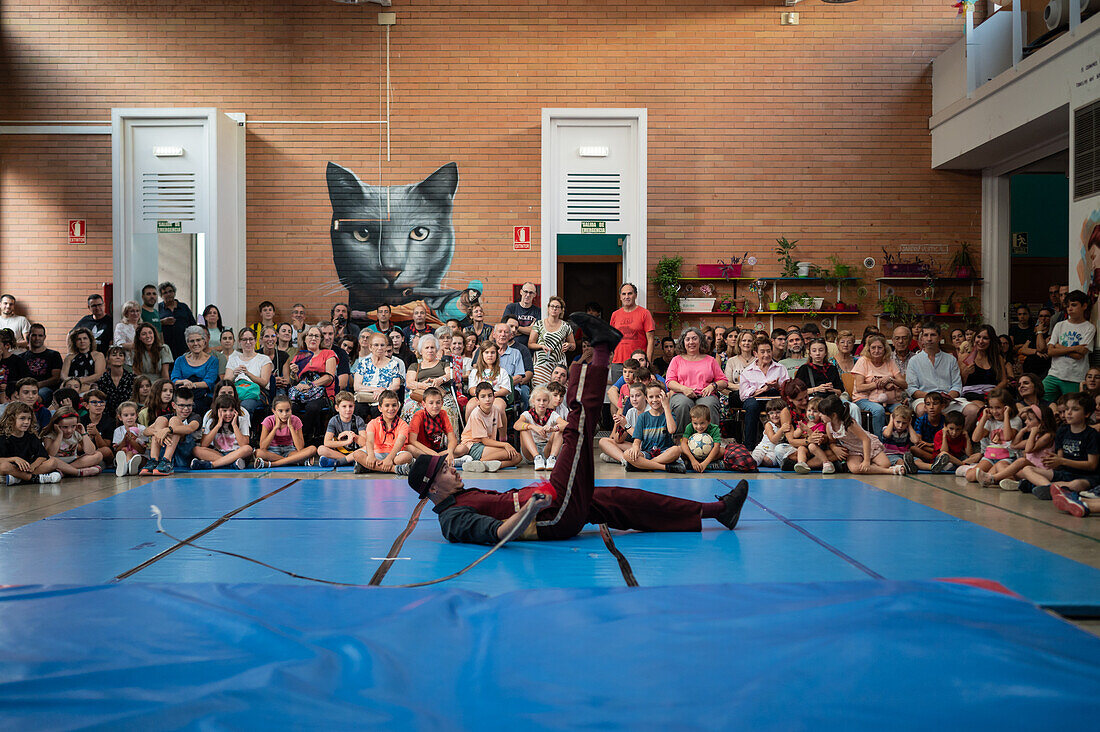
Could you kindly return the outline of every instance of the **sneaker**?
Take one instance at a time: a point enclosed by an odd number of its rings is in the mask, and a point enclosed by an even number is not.
[[[717,520],[731,530],[737,525],[742,508],[748,496],[748,484],[746,480],[741,480],[731,491],[723,496],[716,496],[725,506],[724,510],[718,515]]]
[[[92,466],[88,467],[79,469],[78,477],[92,477],[98,475],[102,472],[101,466]]]
[[[686,474],[686,469],[682,461],[676,460],[666,466],[666,472],[676,474]]]
[[[1033,496],[1040,500],[1052,500],[1051,487],[1050,485],[1046,485],[1042,486],[1033,486],[1031,492]]]
[[[128,459],[126,453],[122,451],[118,451],[115,456],[115,471],[117,477],[125,477],[128,473]]]
[[[140,455],[135,455],[129,458],[128,463],[127,473],[132,476],[134,475],[138,475],[142,466],[145,461],[144,457]]]
[[[1029,480],[1025,479],[1020,479],[1017,483],[1017,487],[1020,492],[1029,494],[1033,492],[1034,486]]]
[[[411,463],[404,464],[395,466],[395,474],[405,476],[409,476],[411,469]]]
[[[915,456],[911,453],[906,452],[903,457],[903,464],[905,467],[907,474],[915,474],[919,471],[915,461]]]
[[[36,482],[42,484],[51,484],[60,482],[62,478],[62,474],[58,471],[54,471],[52,472],[35,476]]]
[[[541,455],[536,455],[533,461],[535,471],[543,471],[546,467],[545,462],[545,458]]]
[[[547,471],[555,469],[556,464],[556,456],[550,456],[546,461],[545,466]]]
[[[318,463],[319,467],[324,468],[333,468],[337,467],[338,463],[335,459],[327,457],[320,457]]]
[[[21,481],[13,475],[4,475],[5,484],[10,486],[19,484]]]
[[[261,458],[255,458],[253,467],[256,469],[266,469],[271,467],[270,461],[265,460]]]
[[[954,472],[955,472],[956,477],[961,477],[965,479],[968,473],[972,468],[972,466],[964,464],[957,467]]]
[[[455,459],[454,462],[455,467],[460,466],[474,459],[468,454],[462,456]]]
[[[605,453],[601,453],[600,456],[601,461],[608,463],[614,464],[619,463],[622,461],[615,459],[611,456]]]
[[[823,463],[821,471],[824,474],[835,474],[836,470],[832,462],[828,461]]]
[[[1087,517],[1090,513],[1090,510],[1081,498],[1079,494],[1064,488],[1056,486],[1052,486],[1050,490],[1053,503],[1056,508],[1079,518]]]
[[[193,458],[191,461],[189,466],[191,470],[208,470],[213,468],[212,463],[209,461]]]
[[[1009,491],[1018,491],[1020,486],[1021,481],[1006,478],[999,481],[999,486],[1002,490]]]
[[[895,464],[891,469],[892,474],[900,476],[906,474],[906,468],[904,464]]]
[[[946,454],[940,454],[935,459],[931,465],[931,472],[934,474],[942,474],[950,467],[951,463]]]
[[[160,459],[152,469],[152,474],[162,476],[173,474],[174,469],[171,461],[166,459]]]
[[[486,467],[484,462],[471,459],[464,464],[463,467],[464,472],[478,473],[482,472],[486,472]]]
[[[1085,491],[1080,492],[1078,495],[1083,499],[1089,499],[1091,500],[1100,499],[1100,489],[1092,488],[1092,489]]]
[[[807,463],[801,461],[796,463],[793,467],[795,472],[799,474],[807,474],[811,472],[811,469]]]
[[[482,462],[487,472],[496,472],[502,467],[502,462],[498,460],[490,460]]]
[[[976,469],[975,477],[977,482],[983,487],[989,487],[994,483],[988,472],[980,469]]]
[[[239,458],[236,460],[227,467],[238,470],[244,470],[246,466],[246,462],[243,458]]]
[[[624,467],[627,472],[646,472],[641,468],[636,466],[628,462],[624,461]]]
[[[367,468],[362,465],[357,461],[352,461],[354,475],[355,474],[365,474],[368,472]]]

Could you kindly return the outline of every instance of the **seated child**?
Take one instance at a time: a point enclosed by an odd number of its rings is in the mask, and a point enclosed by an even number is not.
[[[355,411],[355,397],[350,391],[340,391],[335,398],[336,414],[330,419],[327,426],[323,444],[317,448],[320,468],[331,468],[356,462],[351,456],[365,441],[366,422]]]
[[[805,474],[810,472],[811,468],[808,462],[812,457],[820,462],[823,474],[830,474],[835,473],[835,467],[825,450],[828,446],[827,441],[815,442],[806,439],[805,444],[797,446],[797,461],[794,466],[795,473]],[[818,410],[822,398],[813,398],[808,401],[806,411],[806,421],[799,425],[807,438],[814,433],[825,435],[825,423],[820,417]]]
[[[530,409],[520,414],[513,427],[519,434],[521,450],[524,457],[534,463],[534,471],[551,470],[556,466],[556,458],[562,447],[562,430],[564,423],[558,415],[550,409],[550,393],[545,387],[539,386],[532,391],[530,399]]]
[[[27,377],[16,382],[14,386],[13,399],[24,403],[31,407],[36,419],[38,429],[44,428],[49,422],[52,416],[50,411],[43,405],[39,396],[37,381],[32,377]]]
[[[8,486],[22,482],[55,483],[61,481],[62,475],[57,468],[58,460],[49,456],[42,442],[34,431],[35,419],[33,410],[23,402],[16,401],[8,405],[0,419],[0,473]]]
[[[920,442],[920,438],[913,426],[913,411],[907,404],[898,404],[890,415],[890,419],[884,427],[881,441],[892,466],[901,462],[906,468],[906,473],[916,473],[919,466],[919,462],[911,451],[912,447]],[[924,469],[930,469],[930,463],[924,463]]]
[[[174,401],[175,386],[169,379],[159,379],[152,384],[148,399],[143,408],[139,410],[138,423],[147,427],[151,425],[160,417],[170,418],[175,414]]]
[[[748,450],[741,444],[733,441],[726,445],[722,444],[719,426],[710,422],[710,409],[702,405],[695,405],[689,412],[691,423],[685,428],[680,447],[682,453],[686,458],[691,468],[697,472],[701,473],[708,469],[742,472],[755,472],[757,467]],[[715,443],[707,455],[701,461],[691,451],[689,445],[690,438],[697,433],[708,433]]]
[[[783,460],[777,456],[776,446],[785,442],[787,433],[791,427],[782,425],[781,416],[786,405],[782,397],[772,397],[766,404],[765,410],[767,417],[762,438],[752,453],[752,458],[758,466],[779,467]]]
[[[1020,479],[1016,486],[1021,492],[1028,492],[1042,500],[1050,500],[1052,496],[1051,486],[1061,487],[1062,500],[1067,499],[1066,492],[1093,492],[1093,488],[1100,483],[1100,435],[1088,426],[1088,418],[1091,413],[1093,402],[1086,394],[1079,392],[1066,395],[1063,415],[1066,423],[1056,431],[1054,442],[1055,454],[1046,456],[1043,460],[1043,467],[1025,466],[1019,472]]]
[[[1012,443],[1018,430],[1022,429],[1022,421],[1016,416],[1013,401],[1007,389],[995,388],[988,394],[988,406],[983,410],[973,431],[972,439],[979,442],[979,451],[982,457],[977,464],[965,472],[965,477],[968,482],[976,482],[988,487],[993,481],[989,474],[993,467],[1002,462],[1009,464],[1019,455],[1013,450]]]
[[[685,473],[686,469],[680,459],[681,448],[674,444],[672,437],[676,431],[676,423],[671,411],[669,395],[658,385],[652,384],[646,388],[647,409],[638,415],[633,433],[634,439],[632,446],[624,452],[627,471],[653,470],[674,473]]]
[[[932,473],[940,474],[952,471],[970,464],[974,449],[969,437],[964,428],[965,421],[961,412],[949,412],[943,415],[943,427],[936,433],[933,444],[936,457],[929,468]]]
[[[139,475],[147,448],[148,439],[144,435],[144,428],[137,424],[138,405],[131,401],[125,401],[120,404],[117,410],[117,418],[119,426],[114,430],[111,441],[111,447],[114,451],[114,458],[116,469],[116,476],[121,477],[128,475]]]
[[[61,409],[71,409],[78,412],[83,405],[80,395],[76,390],[68,387],[62,387],[54,392],[52,399],[51,412],[55,412]]]
[[[115,454],[110,440],[116,428],[116,415],[107,414],[107,408],[106,395],[97,389],[93,389],[86,394],[85,402],[86,410],[80,417],[80,421],[85,433],[89,436],[98,451],[103,457],[103,466],[114,460]]]
[[[630,406],[625,413],[618,414],[613,416],[613,426],[609,437],[600,438],[598,444],[601,451],[600,458],[605,462],[627,465],[622,453],[633,444],[633,433],[638,415],[644,407],[646,386],[640,383],[634,383],[629,386],[629,400]]]
[[[622,374],[618,382],[608,387],[607,395],[612,417],[622,414],[628,409],[629,388],[636,381],[635,371],[640,368],[640,364],[635,358],[628,358],[623,363]]]
[[[401,402],[397,394],[390,390],[385,390],[379,395],[378,404],[380,415],[366,425],[364,446],[352,453],[356,473],[371,471],[408,475],[414,456],[404,449],[409,437],[409,425],[400,418]]]
[[[407,449],[413,456],[426,455],[445,455],[449,465],[461,464],[469,460],[467,446],[458,442],[457,437],[449,417],[443,408],[444,400],[443,392],[439,388],[431,387],[424,391],[423,408],[414,414],[409,427],[409,439]],[[457,338],[453,341],[461,343],[461,339]]]
[[[825,421],[829,441],[838,457],[846,460],[849,470],[854,473],[865,474],[883,474],[904,475],[907,468],[901,464],[891,466],[882,444],[878,438],[868,433],[852,417],[847,405],[836,394],[831,394],[820,401],[819,410]]]
[[[256,452],[255,467],[262,469],[311,463],[317,453],[317,447],[305,445],[302,422],[297,416],[292,414],[292,403],[284,394],[279,394],[272,402],[273,413],[265,418],[261,424],[261,435]]]
[[[249,421],[244,415],[235,398],[223,393],[214,399],[212,411],[206,417],[203,424],[203,436],[201,442],[193,448],[193,458],[190,466],[192,470],[202,470],[226,467],[242,470],[246,467],[246,461],[254,455],[248,439]]]
[[[87,477],[97,475],[101,472],[103,457],[96,449],[94,443],[82,429],[76,412],[68,409],[62,409],[55,412],[50,422],[42,432],[42,441],[49,456],[56,459],[56,469],[64,475],[78,477]]]
[[[140,471],[140,475],[169,475],[174,471],[174,466],[183,467],[190,464],[201,426],[199,419],[193,414],[194,408],[193,391],[186,386],[174,390],[171,405],[174,412],[170,415],[159,415],[144,431],[145,436],[151,438],[149,443],[150,459]],[[154,394],[161,395],[162,391],[156,390]]]
[[[567,383],[563,383],[552,381],[546,386],[551,396],[550,408],[555,411],[564,422],[568,417],[568,405],[564,403],[564,399],[567,393]]]
[[[1001,461],[993,465],[989,473],[990,482],[996,482],[1003,490],[1018,490],[1018,485],[1014,478],[1022,468],[1029,465],[1039,468],[1044,468],[1043,458],[1054,453],[1053,445],[1056,429],[1053,413],[1047,405],[1024,405],[1024,427],[1017,432],[1012,445],[1015,451],[1024,455],[1010,461]]]
[[[476,406],[469,413],[467,423],[462,433],[461,440],[468,450],[471,457],[462,467],[464,471],[477,472],[494,472],[503,467],[515,467],[524,459],[507,441],[507,435],[503,419],[503,413],[493,405],[496,398],[493,384],[483,381],[475,386],[471,403]]]
[[[936,433],[942,429],[944,425],[943,417],[946,404],[946,397],[940,392],[930,392],[924,397],[925,413],[916,417],[913,425],[919,440],[910,446],[911,452],[917,460],[930,465],[938,456],[938,452],[934,446]],[[917,462],[917,466],[921,466],[921,462]]]

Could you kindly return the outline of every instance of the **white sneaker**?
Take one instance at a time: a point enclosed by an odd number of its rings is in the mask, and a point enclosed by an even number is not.
[[[144,457],[140,455],[135,455],[128,459],[127,470],[128,475],[134,476],[138,475],[142,466],[144,461]]]
[[[544,457],[541,455],[536,455],[533,461],[534,465],[534,471],[540,471],[545,470],[546,466]]]
[[[550,456],[546,461],[545,466],[546,470],[553,470],[556,465],[556,456]]]
[[[453,464],[457,467],[473,460],[472,456],[468,454],[455,458]]]
[[[1087,491],[1083,491],[1078,494],[1080,498],[1092,500],[1100,498],[1100,489],[1094,488]]]
[[[900,464],[895,465],[891,468],[891,472],[895,475],[905,475],[906,473],[904,464],[898,463]]]
[[[232,467],[237,470],[244,470],[246,466],[245,460],[243,458],[239,458],[232,463]]]
[[[967,473],[973,466],[964,464],[959,466],[955,471],[955,476],[965,478]]]
[[[806,462],[797,462],[794,466],[794,471],[799,474],[807,474],[811,472],[811,469]]]
[[[833,474],[836,472],[835,467],[831,461],[827,461],[823,463],[823,464],[821,473],[826,474]]]
[[[21,481],[13,475],[8,475],[4,477],[6,485],[18,485]]]
[[[496,472],[502,467],[502,462],[498,460],[490,460],[483,462],[484,467],[487,472]]]
[[[115,456],[116,474],[117,477],[125,477],[128,473],[128,459],[126,453],[122,451],[118,451]]]
[[[989,487],[993,482],[988,473],[980,469],[976,469],[975,476],[977,483],[984,487]]]
[[[486,467],[484,462],[472,459],[463,464],[462,467],[464,472],[480,473],[486,471]]]
[[[612,464],[616,464],[622,462],[616,459],[609,455],[601,452],[600,457],[601,461]]]
[[[1001,480],[998,485],[1002,490],[1009,491],[1018,491],[1019,489],[1020,481],[1006,478]]]
[[[62,478],[62,473],[55,471],[45,474],[36,475],[37,482],[41,484],[59,483]]]

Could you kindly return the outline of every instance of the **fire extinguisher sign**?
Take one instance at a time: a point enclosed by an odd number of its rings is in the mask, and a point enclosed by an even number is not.
[[[513,247],[514,251],[527,251],[531,250],[531,227],[527,226],[514,226],[514,236]]]
[[[68,220],[68,244],[87,244],[86,225],[86,220]]]

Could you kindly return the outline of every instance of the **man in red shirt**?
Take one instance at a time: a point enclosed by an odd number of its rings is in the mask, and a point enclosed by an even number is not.
[[[653,355],[655,325],[652,315],[646,308],[637,305],[637,287],[631,283],[623,283],[620,289],[621,308],[613,312],[610,319],[610,325],[622,333],[622,339],[612,354],[610,372],[611,383],[617,381],[622,374],[622,365],[630,356],[634,350],[644,350],[648,361],[652,363]]]

